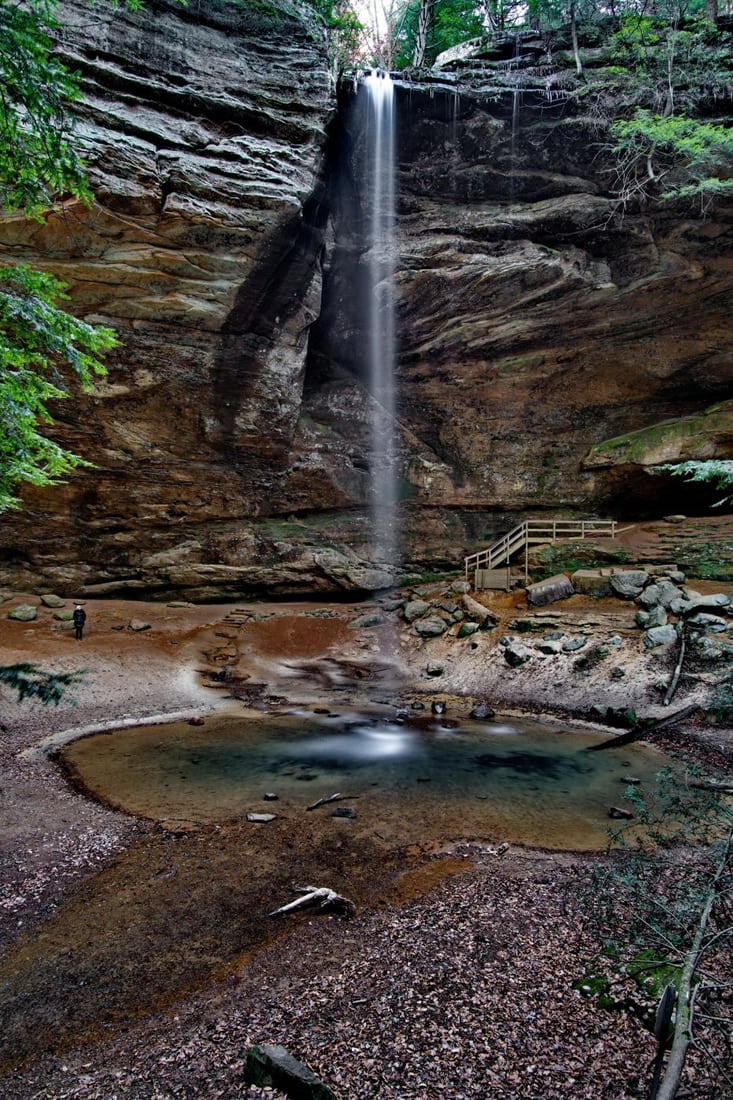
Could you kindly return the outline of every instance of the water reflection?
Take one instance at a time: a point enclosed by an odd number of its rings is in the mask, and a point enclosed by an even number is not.
[[[416,731],[398,723],[369,723],[357,721],[349,725],[348,731],[323,736],[307,737],[288,748],[291,757],[316,763],[328,768],[355,767],[400,758],[426,756],[427,747]]]
[[[637,744],[596,754],[584,751],[599,740],[598,735],[528,721],[466,722],[448,729],[443,718],[419,717],[381,719],[363,714],[318,714],[301,712],[267,719],[216,718],[200,728],[183,723],[125,730],[83,739],[65,748],[63,759],[71,771],[96,797],[145,817],[221,821],[268,809],[296,824],[307,805],[340,791],[358,800],[358,813],[348,827],[357,832],[375,831],[393,843],[414,843],[453,836],[484,837],[541,846],[587,848],[604,847],[609,806],[623,804],[624,778],[631,770],[643,783],[650,782],[667,758],[651,747]]]

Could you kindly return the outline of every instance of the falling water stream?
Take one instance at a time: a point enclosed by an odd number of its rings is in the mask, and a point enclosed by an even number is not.
[[[395,352],[395,146],[396,140],[394,86],[389,76],[377,70],[365,77],[362,83],[367,111],[366,135],[368,164],[369,244],[368,250],[369,270],[367,310],[368,340],[368,381],[371,399],[370,492],[370,513],[373,561],[376,566],[392,577],[399,558],[399,544],[396,521],[397,502]]]

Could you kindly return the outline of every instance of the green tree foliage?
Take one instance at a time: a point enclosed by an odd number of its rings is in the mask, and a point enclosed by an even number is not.
[[[712,459],[708,460],[694,460],[673,464],[666,464],[652,468],[652,472],[667,472],[693,482],[710,484],[714,487],[722,489],[733,489],[733,460],[721,459]],[[733,493],[728,493],[713,506],[718,507],[733,499]]]
[[[87,325],[58,307],[65,287],[52,276],[16,266],[0,267],[0,513],[17,503],[14,492],[19,483],[50,484],[83,463],[82,459],[58,445],[44,433],[52,421],[50,402],[69,395],[69,382],[74,378],[87,389],[94,375],[105,373],[100,356],[117,344],[112,330]],[[6,213],[17,212],[40,220],[54,202],[70,196],[88,203],[91,198],[82,163],[73,143],[73,124],[68,108],[79,96],[79,80],[53,54],[52,33],[57,29],[55,0],[34,0],[23,6],[0,0],[0,204]]]
[[[51,275],[16,266],[0,269],[0,510],[15,504],[14,489],[22,482],[38,485],[51,484],[78,466],[89,465],[42,433],[41,426],[50,422],[49,402],[70,396],[64,379],[72,373],[87,390],[94,376],[105,372],[99,356],[117,343],[112,330],[92,327],[59,308],[55,303],[64,297],[62,284]]]
[[[73,124],[67,107],[80,96],[77,74],[71,73],[54,55],[50,34],[57,29],[54,0],[37,0],[25,8],[3,0],[0,4],[0,181],[0,206],[10,210],[19,210],[37,217],[58,197],[68,193],[89,200],[90,196],[83,168],[73,144]]]

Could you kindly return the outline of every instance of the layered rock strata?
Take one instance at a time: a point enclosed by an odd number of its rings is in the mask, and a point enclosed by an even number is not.
[[[7,217],[0,224],[0,256],[53,270],[68,282],[75,313],[117,327],[124,344],[94,394],[59,409],[59,438],[96,464],[57,489],[26,491],[23,513],[2,519],[2,583],[83,592],[233,597],[264,592],[293,595],[374,586],[367,510],[370,402],[364,357],[367,253],[364,134],[357,85],[345,82],[337,105],[322,30],[309,15],[272,6],[259,10],[210,3],[189,10],[159,2],[141,12],[67,4],[61,50],[85,78],[80,127],[97,201],[91,210],[68,206],[41,225]],[[695,508],[682,483],[649,477],[646,463],[598,445],[664,421],[693,418],[731,394],[731,210],[720,206],[706,219],[658,209],[620,210],[603,125],[568,86],[560,58],[546,64],[529,42],[525,67],[498,54],[454,60],[427,83],[398,83],[397,363],[400,524],[407,567],[458,568],[464,556],[532,513],[640,516]],[[683,431],[675,460],[700,453]],[[730,455],[730,436],[717,433],[716,457]]]

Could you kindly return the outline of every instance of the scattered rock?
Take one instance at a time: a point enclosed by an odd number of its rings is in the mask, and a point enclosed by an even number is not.
[[[65,606],[66,601],[60,597],[54,594],[42,594],[39,598],[44,606],[51,608],[59,608]]]
[[[597,597],[608,596],[612,594],[612,590],[609,576],[598,570],[576,570],[571,576],[572,585],[576,592]]]
[[[670,624],[663,626],[657,627],[646,630],[643,636],[643,642],[646,648],[653,648],[664,645],[667,645],[677,641],[678,637],[676,627]]]
[[[678,524],[683,522],[687,519],[686,515],[678,514],[663,516],[664,521],[671,524]]]
[[[558,574],[547,579],[528,586],[526,590],[528,603],[533,606],[540,606],[563,599],[567,598],[575,593],[572,581],[564,574]]]
[[[330,816],[334,818],[355,819],[357,816],[357,810],[351,807],[337,807],[332,811]]]
[[[261,1087],[268,1087],[278,1089],[294,1100],[337,1100],[335,1094],[310,1070],[290,1054],[285,1048],[278,1044],[265,1044],[248,1049],[247,1053],[245,1076],[248,1083]]]
[[[479,703],[471,711],[469,716],[473,719],[480,720],[492,720],[495,716],[495,712],[493,708],[486,703]]]
[[[268,823],[276,819],[277,815],[266,813],[247,813],[246,818],[247,821],[257,823]]]
[[[721,633],[726,631],[728,624],[727,620],[719,616],[702,612],[697,612],[687,616],[687,623],[708,632],[717,633]]]
[[[263,800],[268,801],[275,801],[279,800],[279,795],[273,792],[266,792],[263,796]]]
[[[667,613],[661,603],[652,608],[650,612],[646,616],[647,620],[645,626],[649,629],[666,625],[668,621]]]
[[[634,599],[639,596],[650,579],[649,574],[641,570],[626,570],[613,573],[610,578],[610,587],[616,595],[624,599]]]
[[[355,629],[376,627],[384,624],[385,620],[383,616],[378,612],[371,612],[360,616],[348,624],[350,628]]]
[[[481,628],[477,622],[466,622],[462,624],[457,633],[457,637],[462,638],[469,637],[476,633]]]
[[[69,622],[73,620],[73,611],[55,611],[52,616],[53,620],[60,622]]]
[[[37,616],[37,607],[27,604],[20,604],[15,608],[10,610],[6,617],[10,620],[25,622],[29,622],[35,620]]]
[[[422,599],[408,601],[404,608],[404,615],[408,622],[414,622],[426,614],[430,609],[430,605]]]
[[[137,619],[131,619],[128,624],[128,629],[135,632],[141,632],[151,629],[151,624],[143,620]]]
[[[194,716],[189,719],[188,722],[189,725],[198,727],[205,725],[205,719],[200,716]]]
[[[510,642],[504,649],[504,657],[507,663],[512,667],[517,667],[522,665],[531,659],[532,654],[530,650],[519,642]]]
[[[608,813],[609,818],[625,820],[632,820],[634,816],[633,813],[620,807],[611,806]]]
[[[560,641],[556,640],[543,640],[535,643],[535,649],[539,652],[548,655],[557,654],[562,652],[562,645]]]
[[[444,674],[444,668],[443,664],[437,661],[429,661],[426,667],[427,675],[431,677],[438,677]]]
[[[458,594],[467,594],[471,591],[471,587],[470,583],[464,580],[457,580],[452,583],[449,588],[449,591]]]
[[[587,643],[587,637],[579,638],[568,638],[562,642],[562,650],[567,653],[576,651],[584,647]]]
[[[433,714],[440,715],[444,714],[446,710],[446,705],[445,701],[439,700],[434,700],[431,705],[431,709]]]
[[[448,628],[448,624],[442,619],[436,616],[426,618],[417,620],[414,624],[414,628],[417,633],[424,637],[437,637],[445,633]]]

